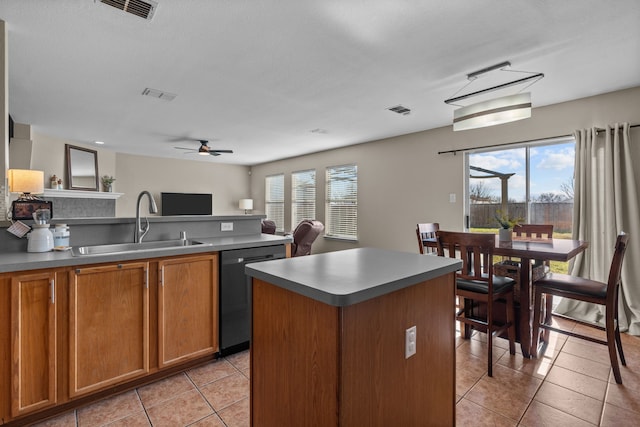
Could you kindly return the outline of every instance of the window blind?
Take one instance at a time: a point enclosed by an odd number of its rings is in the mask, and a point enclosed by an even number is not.
[[[343,166],[328,167],[326,170],[327,193],[326,208],[326,236],[353,240],[357,240],[357,165],[345,165]]]
[[[305,170],[305,171],[292,172],[292,230],[304,219],[316,219],[316,175],[315,170]]]
[[[273,220],[276,224],[276,231],[284,231],[284,174],[278,174],[280,175],[267,176],[265,179],[265,213],[268,219]]]

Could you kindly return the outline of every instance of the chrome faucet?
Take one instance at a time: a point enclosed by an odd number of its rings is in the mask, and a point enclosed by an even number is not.
[[[141,201],[144,195],[148,196],[149,202],[149,213],[154,214],[158,212],[156,203],[153,197],[150,192],[145,190],[140,193],[137,200],[136,215],[136,223],[134,233],[134,243],[140,243],[149,230],[149,223],[148,218],[145,217],[146,225],[143,227],[141,223],[140,214],[140,207]]]

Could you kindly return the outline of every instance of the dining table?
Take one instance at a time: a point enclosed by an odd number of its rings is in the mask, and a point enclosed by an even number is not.
[[[588,248],[589,242],[578,240],[551,238],[519,238],[515,236],[509,241],[501,241],[496,234],[493,255],[516,258],[521,259],[519,280],[520,286],[520,311],[519,315],[520,343],[523,357],[529,358],[531,354],[532,340],[532,314],[531,285],[531,270],[532,260],[547,261],[556,261],[567,262]],[[426,246],[435,247],[438,242],[434,239],[425,239],[422,243]]]

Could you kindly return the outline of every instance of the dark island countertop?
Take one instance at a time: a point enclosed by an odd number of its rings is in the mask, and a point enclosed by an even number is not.
[[[348,250],[248,264],[245,268],[246,274],[280,287],[330,305],[341,307],[348,306],[392,292],[461,269],[461,260],[373,248],[358,248]]]

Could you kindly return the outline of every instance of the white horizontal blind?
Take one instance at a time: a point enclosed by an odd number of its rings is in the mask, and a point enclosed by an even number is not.
[[[303,220],[308,219],[312,220],[316,218],[315,204],[316,200],[316,175],[315,170],[292,172],[292,230]]]
[[[326,171],[327,193],[326,208],[327,236],[352,240],[357,240],[357,165],[345,165],[343,166],[328,167]]]
[[[280,175],[267,176],[265,179],[265,213],[268,219],[273,220],[276,224],[276,231],[284,231],[284,174],[278,174]]]

